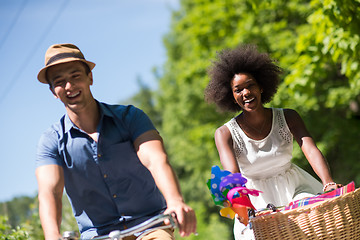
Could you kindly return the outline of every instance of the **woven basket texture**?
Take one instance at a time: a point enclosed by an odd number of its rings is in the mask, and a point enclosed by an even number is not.
[[[253,227],[254,234],[256,239],[284,240],[293,239],[327,239],[332,240],[336,239],[347,240],[353,240],[360,239],[360,188],[352,192],[321,202],[286,211],[264,215],[257,216],[250,220]]]

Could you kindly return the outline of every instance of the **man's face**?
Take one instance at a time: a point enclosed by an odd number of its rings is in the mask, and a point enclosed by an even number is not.
[[[60,99],[64,104],[66,108],[73,111],[77,110],[86,104],[92,99],[92,95],[90,91],[90,87],[93,83],[92,74],[90,71],[87,75],[85,68],[81,62],[77,61],[65,63],[60,64],[50,67],[47,71],[47,78],[49,82],[51,91],[52,91],[55,97]]]

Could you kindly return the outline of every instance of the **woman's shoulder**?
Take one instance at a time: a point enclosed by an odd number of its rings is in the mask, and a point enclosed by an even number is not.
[[[226,125],[225,123],[224,125],[223,125],[216,129],[215,134],[215,138],[223,138],[221,139],[231,138],[231,134],[229,129]]]
[[[227,126],[225,125],[227,124],[225,124],[221,126],[216,129],[215,134],[223,134],[230,133],[230,132]]]
[[[290,129],[292,129],[297,126],[301,123],[302,123],[302,119],[298,112],[296,110],[292,109],[283,109],[284,117],[285,115],[286,122]]]
[[[272,108],[268,108],[270,109],[274,112],[283,112],[285,116],[290,115],[290,117],[294,115],[294,114],[298,114],[296,110],[288,108],[278,108],[270,107]]]
[[[287,121],[288,120],[293,120],[299,118],[300,116],[296,110],[287,108],[283,108],[285,109],[282,109],[285,117]]]

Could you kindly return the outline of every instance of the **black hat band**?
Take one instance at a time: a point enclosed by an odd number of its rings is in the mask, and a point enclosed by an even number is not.
[[[68,53],[60,53],[51,57],[48,61],[46,65],[47,66],[52,63],[59,60],[67,58],[76,58],[84,60],[86,59],[82,56],[78,54],[74,53],[70,53],[72,52]]]

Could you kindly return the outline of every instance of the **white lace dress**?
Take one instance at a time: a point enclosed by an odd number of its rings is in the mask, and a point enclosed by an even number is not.
[[[314,195],[322,192],[322,184],[306,172],[291,162],[293,146],[293,137],[287,125],[282,109],[272,108],[273,115],[271,130],[267,137],[261,140],[255,140],[248,137],[242,130],[234,118],[225,124],[230,131],[233,139],[235,156],[242,174],[248,179],[247,188],[259,190],[263,192],[257,197],[250,196],[251,201],[256,209],[266,208],[267,204],[271,203],[277,206],[283,206],[294,200]],[[247,230],[244,231],[245,226],[235,219],[234,231],[235,239],[251,239]]]

